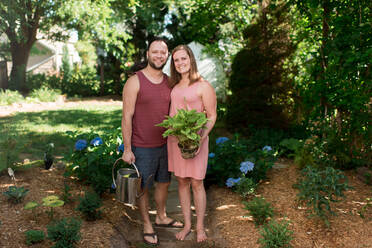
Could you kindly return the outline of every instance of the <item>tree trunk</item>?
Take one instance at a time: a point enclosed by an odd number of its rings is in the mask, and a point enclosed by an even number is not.
[[[29,90],[26,84],[26,75],[27,63],[30,53],[31,48],[34,43],[35,39],[33,42],[21,43],[11,41],[10,44],[11,46],[12,66],[10,77],[9,85],[9,89],[18,90],[23,93],[27,93],[28,89]]]
[[[4,89],[8,89],[8,80],[7,65],[7,61],[0,61],[0,88]]]
[[[100,66],[100,96],[103,96],[104,94],[105,89],[104,88],[104,63],[102,60],[99,66]]]

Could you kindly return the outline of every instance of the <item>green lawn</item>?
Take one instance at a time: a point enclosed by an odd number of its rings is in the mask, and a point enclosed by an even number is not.
[[[121,106],[89,106],[81,105],[77,107],[59,110],[36,112],[18,113],[13,116],[0,118],[0,171],[7,167],[7,161],[16,162],[21,162],[26,158],[31,161],[42,159],[46,144],[53,142],[55,146],[55,156],[62,156],[65,151],[73,148],[74,144],[66,135],[66,131],[72,131],[85,132],[91,130],[95,131],[99,133],[108,130],[120,127],[121,119]]]

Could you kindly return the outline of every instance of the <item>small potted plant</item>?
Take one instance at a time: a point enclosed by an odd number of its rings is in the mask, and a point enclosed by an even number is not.
[[[181,151],[181,154],[184,159],[194,158],[200,144],[200,131],[205,128],[208,121],[205,114],[206,113],[198,112],[194,110],[179,109],[176,115],[172,117],[168,116],[166,118],[163,122],[156,125],[158,126],[165,127],[167,130],[163,133],[163,137],[172,136],[177,137],[178,141],[178,145]]]
[[[54,144],[52,143],[48,143],[50,144],[47,144],[45,153],[44,154],[44,161],[45,169],[48,170],[49,170],[52,165],[54,160],[53,154],[54,148]]]

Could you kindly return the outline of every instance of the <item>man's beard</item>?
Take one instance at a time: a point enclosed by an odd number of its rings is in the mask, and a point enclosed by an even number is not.
[[[151,59],[148,59],[148,62],[149,66],[156,70],[162,70],[164,67],[166,63],[161,64],[163,65],[157,66],[153,63]]]

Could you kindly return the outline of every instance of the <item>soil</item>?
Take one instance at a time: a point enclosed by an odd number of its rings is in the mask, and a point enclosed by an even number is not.
[[[297,191],[293,186],[299,175],[299,170],[289,159],[278,163],[276,167],[269,172],[267,180],[263,181],[257,189],[256,196],[261,196],[271,203],[275,211],[275,219],[285,219],[290,221],[290,228],[293,232],[293,239],[291,245],[296,248],[319,247],[337,248],[341,247],[350,248],[372,247],[372,206],[367,207],[362,219],[358,213],[367,203],[367,198],[372,196],[371,186],[365,185],[354,171],[346,171],[349,182],[353,189],[346,192],[346,199],[331,205],[332,209],[337,212],[337,216],[330,217],[330,228],[316,218],[308,218],[307,207],[296,200]],[[70,194],[76,200],[61,207],[55,208],[54,218],[59,219],[63,217],[81,217],[75,209],[78,203],[78,197],[82,196],[88,187],[71,178],[64,178],[63,173],[63,166],[53,166],[49,171],[39,166],[16,172],[16,186],[24,186],[30,190],[22,204],[11,204],[3,194],[13,182],[6,172],[0,175],[0,247],[26,247],[24,231],[32,229],[42,230],[47,234],[47,226],[51,221],[47,214],[48,208],[41,206],[36,208],[34,214],[32,211],[23,209],[25,203],[32,201],[41,202],[44,197],[50,195],[62,196],[65,182],[71,187]],[[260,237],[260,228],[255,227],[252,217],[248,216],[248,211],[244,209],[243,198],[229,189],[213,186],[207,190],[208,206],[208,213],[206,220],[208,227],[219,239],[212,245],[207,247],[232,247],[236,248],[253,247],[261,247],[257,242]],[[140,247],[128,244],[123,237],[118,236],[117,224],[125,218],[130,218],[131,211],[125,211],[120,203],[116,201],[113,194],[105,193],[103,196],[102,219],[93,222],[83,221],[81,229],[81,238],[76,247],[112,247],[115,242],[116,247]],[[19,111],[19,106],[5,108],[0,106],[0,117]],[[120,104],[120,100],[100,99],[89,99],[94,104]],[[42,243],[33,245],[32,247],[43,248],[52,246],[52,241],[46,240]],[[80,102],[67,103],[63,102],[53,107],[62,108],[69,104],[80,104]],[[51,109],[47,106],[40,104],[39,110]],[[37,111],[34,105],[30,110]]]

